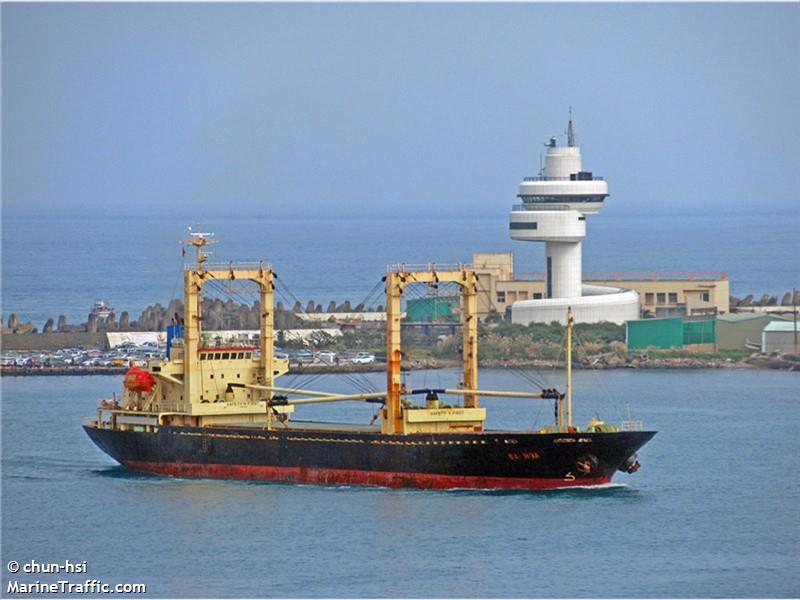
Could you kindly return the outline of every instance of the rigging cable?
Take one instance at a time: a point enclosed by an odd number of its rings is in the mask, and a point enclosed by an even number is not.
[[[616,411],[622,420],[624,420],[624,416],[619,407],[615,402],[610,392],[600,376],[597,369],[591,361],[585,344],[576,332],[575,336],[579,346],[583,349],[584,355],[596,378],[600,385],[603,389],[611,407],[611,409]]]

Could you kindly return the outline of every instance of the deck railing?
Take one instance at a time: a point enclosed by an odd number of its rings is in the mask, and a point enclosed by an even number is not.
[[[423,264],[401,263],[396,263],[387,265],[387,272],[434,272],[457,271],[464,269],[473,269],[472,265],[463,263],[429,263]]]
[[[252,261],[248,262],[203,262],[203,270],[228,270],[232,269],[245,270],[260,269],[269,270],[273,269],[271,263],[260,261],[259,262]],[[195,262],[184,263],[184,270],[189,271],[197,270],[199,265]]]
[[[620,427],[621,431],[643,431],[644,427],[643,425],[643,421],[639,420],[627,420],[621,422]]]
[[[604,178],[600,176],[593,176],[582,179],[575,178],[567,176],[568,177],[557,177],[535,176],[529,177],[524,177],[523,181],[527,182],[542,181],[604,181]]]
[[[587,281],[604,280],[602,281],[615,280],[623,281],[628,280],[655,280],[653,281],[666,280],[713,281],[727,280],[728,276],[726,272],[650,272],[642,271],[620,272],[593,272],[589,271],[583,273],[583,280]]]
[[[512,211],[540,211],[544,210],[551,211],[562,211],[575,210],[569,205],[564,203],[564,201],[559,201],[556,203],[547,203],[549,202],[534,203],[518,204],[512,205]],[[547,205],[546,210],[541,207],[545,204]]]

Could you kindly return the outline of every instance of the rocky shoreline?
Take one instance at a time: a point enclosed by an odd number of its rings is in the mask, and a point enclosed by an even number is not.
[[[760,369],[790,371],[800,371],[800,356],[789,355],[783,356],[778,355],[766,356],[756,353],[744,359],[688,357],[657,357],[646,355],[637,355],[625,357],[602,355],[575,362],[574,368],[580,370],[594,369],[598,370],[619,369],[664,369],[685,370],[708,369]],[[1,376],[78,376],[101,375],[122,375],[128,370],[128,366],[60,366],[56,367],[4,367],[0,372]],[[314,365],[291,365],[289,374],[307,373],[311,374],[369,372],[384,372],[385,363],[366,364]],[[545,360],[505,360],[494,359],[479,361],[479,366],[486,369],[563,370],[563,364]],[[428,358],[404,361],[402,367],[404,371],[431,369],[453,368],[461,366],[461,361],[452,359]]]
[[[728,358],[684,357],[661,357],[645,355],[636,355],[621,357],[615,354],[594,356],[587,360],[577,360],[572,364],[576,370],[643,369],[762,369],[793,371],[800,371],[800,357],[792,355],[782,356],[777,355],[767,356],[755,353],[748,357],[740,360]],[[564,368],[564,363],[546,360],[503,359],[479,360],[479,367],[490,369],[507,369],[560,370]],[[456,360],[432,359],[410,360],[408,366],[410,370],[443,368],[460,366],[461,362]]]

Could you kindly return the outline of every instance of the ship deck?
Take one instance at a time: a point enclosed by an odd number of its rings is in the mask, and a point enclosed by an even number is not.
[[[294,431],[336,432],[369,433],[381,433],[381,425],[367,425],[355,423],[348,423],[324,421],[309,421],[289,420],[283,423],[273,422],[273,429],[282,429]],[[577,430],[570,432],[549,431],[545,432],[532,429],[485,429],[480,432],[451,432],[455,435],[468,433],[473,434],[478,433],[487,435],[510,434],[538,434],[545,435],[559,433],[563,435],[585,435],[598,432],[590,432]],[[232,424],[219,425],[215,427],[264,430],[264,425],[249,423],[234,423]]]

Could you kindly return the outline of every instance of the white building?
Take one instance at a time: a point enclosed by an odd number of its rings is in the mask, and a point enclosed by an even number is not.
[[[520,185],[518,196],[523,203],[513,206],[510,216],[510,235],[513,240],[546,242],[546,298],[517,301],[512,306],[512,322],[519,323],[565,321],[567,308],[571,306],[576,322],[593,322],[608,321],[620,324],[639,317],[639,296],[635,291],[625,288],[582,285],[582,241],[586,234],[586,215],[598,213],[608,195],[608,184],[603,179],[583,170],[580,149],[576,144],[572,122],[570,117],[567,146],[557,146],[555,137],[549,140],[543,169],[538,177],[526,177]]]

